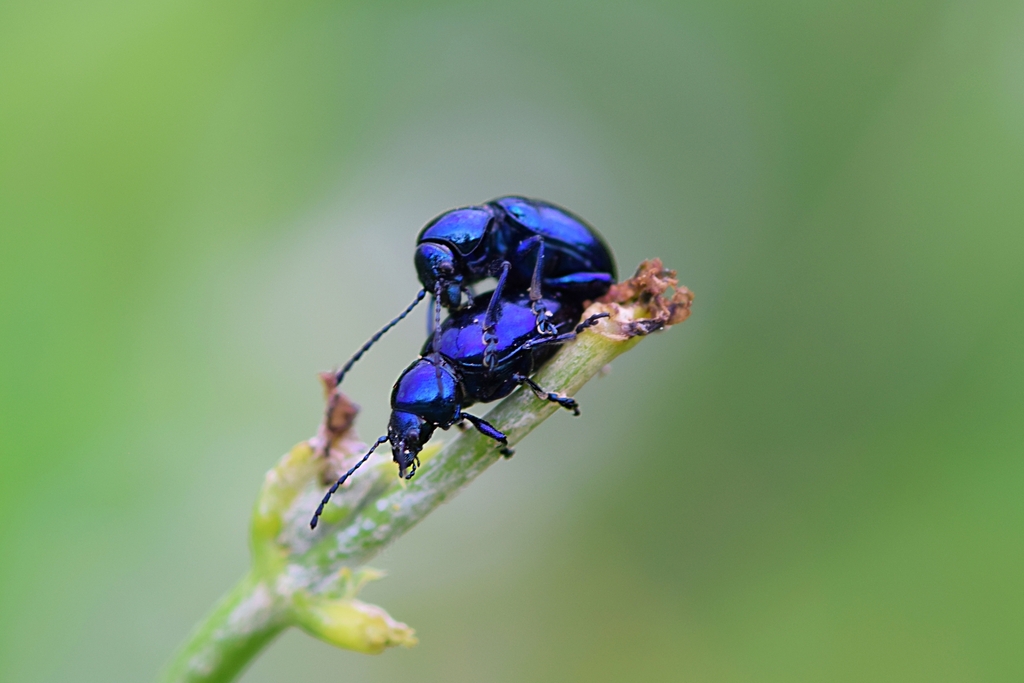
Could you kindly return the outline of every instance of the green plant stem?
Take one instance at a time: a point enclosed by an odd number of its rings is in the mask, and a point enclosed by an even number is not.
[[[388,616],[382,609],[353,599],[362,584],[381,575],[361,566],[501,458],[495,442],[470,429],[443,446],[434,457],[423,451],[424,464],[412,482],[396,481],[396,467],[385,456],[374,459],[336,493],[315,531],[308,528],[309,519],[324,491],[325,460],[310,441],[297,445],[268,473],[256,505],[252,527],[253,568],[202,621],[171,661],[160,680],[164,683],[221,683],[234,680],[251,660],[284,629],[292,625],[337,646],[373,654],[393,645],[415,644],[412,629]],[[659,260],[645,262],[634,279],[624,284],[624,304],[595,304],[585,315],[604,310],[611,316],[563,347],[534,377],[539,385],[572,395],[616,357],[633,347],[649,332],[682,321],[689,314],[690,292],[675,285],[674,272],[662,270]],[[486,415],[486,420],[505,433],[513,446],[560,407],[520,388]],[[357,459],[364,446],[353,438],[338,443],[332,452]],[[668,286],[677,288],[671,300],[662,296]]]
[[[190,635],[160,679],[162,683],[206,682],[206,683],[233,681],[265,646],[290,624],[282,617],[282,609],[265,584],[250,570],[215,606]]]

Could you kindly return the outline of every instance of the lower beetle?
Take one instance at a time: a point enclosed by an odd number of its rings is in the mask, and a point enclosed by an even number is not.
[[[529,376],[553,355],[557,348],[608,315],[601,312],[571,327],[580,318],[582,306],[574,300],[543,299],[552,329],[551,333],[538,332],[531,297],[526,293],[507,299],[502,297],[500,285],[494,292],[477,296],[470,307],[452,314],[425,343],[420,357],[405,370],[394,385],[391,397],[392,412],[386,435],[379,437],[363,458],[332,485],[318,507],[310,523],[314,529],[326,504],[337,489],[385,442],[391,442],[393,460],[399,465],[399,476],[408,480],[414,475],[419,463],[418,455],[437,429],[446,429],[467,421],[481,433],[501,444],[501,453],[510,457],[506,435],[483,419],[463,411],[473,404],[494,401],[509,395],[517,386],[525,385],[540,398],[554,402],[578,415],[580,410],[575,400],[541,388]]]

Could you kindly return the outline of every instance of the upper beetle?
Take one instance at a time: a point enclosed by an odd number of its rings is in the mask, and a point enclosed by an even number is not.
[[[425,290],[436,295],[444,307],[454,310],[462,306],[464,294],[470,286],[488,277],[498,275],[505,261],[511,265],[507,291],[518,292],[532,286],[540,286],[544,295],[555,292],[565,293],[581,301],[602,296],[616,280],[616,270],[612,254],[598,233],[582,219],[565,209],[545,201],[517,196],[505,196],[480,205],[454,209],[440,215],[425,226],[418,236],[414,262],[419,279]],[[533,300],[542,297],[541,292],[531,292]]]

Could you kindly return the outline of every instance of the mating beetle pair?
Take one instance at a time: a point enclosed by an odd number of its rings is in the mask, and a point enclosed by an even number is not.
[[[482,206],[451,210],[428,224],[419,236],[415,262],[424,289],[407,309],[371,338],[336,375],[338,384],[361,355],[420,302],[429,290],[434,293],[434,325],[420,355],[398,378],[391,395],[392,412],[387,435],[379,437],[363,458],[330,487],[309,524],[314,529],[331,495],[384,443],[389,441],[401,478],[412,478],[418,465],[418,455],[437,428],[446,429],[466,421],[502,446],[502,454],[511,455],[505,435],[481,418],[463,411],[471,405],[501,399],[523,384],[537,395],[579,414],[576,401],[543,389],[528,377],[562,345],[608,314],[596,314],[577,324],[586,300],[602,296],[616,279],[612,255],[597,233],[580,219],[552,204],[518,197],[503,197]],[[492,275],[499,277],[494,291],[472,298],[467,306],[462,303],[472,284]],[[451,313],[443,323],[439,323],[441,305]]]
[[[336,384],[340,385],[345,375],[369,348],[402,319],[429,293],[434,300],[430,331],[438,324],[442,306],[452,313],[462,308],[464,300],[472,300],[472,286],[489,277],[499,277],[506,272],[507,293],[516,294],[528,290],[539,328],[545,328],[545,311],[542,296],[561,295],[578,302],[595,299],[604,294],[615,281],[616,269],[611,252],[598,233],[580,218],[566,210],[544,201],[507,195],[484,204],[450,210],[430,221],[418,235],[414,263],[423,288],[407,308],[366,342],[336,375]]]

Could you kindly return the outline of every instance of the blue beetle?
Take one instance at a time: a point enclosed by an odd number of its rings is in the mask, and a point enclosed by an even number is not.
[[[610,250],[598,233],[582,219],[565,209],[544,201],[516,196],[504,196],[481,205],[450,210],[430,221],[418,235],[414,263],[423,288],[405,310],[367,341],[336,375],[336,383],[340,384],[346,373],[380,337],[406,316],[429,293],[434,296],[431,331],[439,324],[442,306],[452,313],[463,308],[466,297],[472,293],[472,285],[492,276],[500,278],[496,291],[504,287],[511,295],[528,291],[538,332],[553,333],[545,297],[553,295],[579,303],[602,296],[616,280],[616,267]],[[497,339],[491,330],[483,330],[493,346]]]
[[[392,411],[386,435],[379,437],[362,459],[331,486],[309,524],[314,529],[325,506],[338,487],[361,466],[380,445],[390,441],[394,461],[399,465],[399,477],[409,479],[414,475],[419,463],[418,455],[437,429],[446,429],[467,421],[481,433],[501,444],[501,453],[510,457],[506,435],[483,419],[464,411],[470,405],[498,400],[510,394],[517,386],[525,385],[540,398],[553,402],[579,415],[579,407],[575,400],[541,388],[529,376],[553,355],[557,348],[600,320],[606,313],[595,314],[573,327],[582,312],[582,304],[574,299],[543,298],[553,333],[537,331],[532,298],[525,292],[510,298],[503,298],[500,286],[493,292],[477,296],[471,305],[452,314],[425,343],[421,356],[403,372],[393,387],[391,398]],[[492,329],[500,340],[493,345],[482,338],[486,329]]]
[[[454,209],[440,215],[425,226],[418,236],[414,261],[419,279],[425,290],[436,294],[442,306],[450,310],[459,309],[468,287],[488,277],[497,276],[505,262],[510,263],[509,291],[517,292],[540,287],[545,295],[554,292],[570,294],[581,301],[601,297],[615,281],[616,269],[611,252],[598,233],[582,219],[565,209],[544,201],[516,196],[505,196],[480,205]],[[541,298],[541,291],[531,291],[533,301]]]

